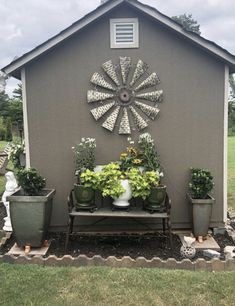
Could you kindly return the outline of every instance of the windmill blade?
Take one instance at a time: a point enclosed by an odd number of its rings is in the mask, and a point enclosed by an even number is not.
[[[102,127],[103,127],[108,130],[112,132],[115,126],[116,121],[120,110],[120,106],[117,106],[113,112],[109,115],[102,125]]]
[[[130,83],[130,86],[133,86],[138,79],[143,75],[148,68],[148,65],[141,60],[139,59],[137,63],[136,68],[134,72],[134,74]]]
[[[123,111],[123,115],[120,123],[119,132],[120,135],[124,135],[131,134],[131,130],[129,121],[127,109],[124,106]]]
[[[120,86],[120,83],[117,77],[117,76],[114,65],[113,64],[111,60],[108,61],[102,64],[102,67],[107,74],[113,81],[117,86]]]
[[[94,102],[101,101],[111,98],[115,97],[114,96],[114,94],[111,94],[97,91],[93,90],[88,90],[87,93],[87,99],[88,103]]]
[[[136,95],[136,98],[139,98],[147,100],[153,102],[161,102],[162,100],[163,91],[161,90],[157,91],[149,92],[145,93]]]
[[[127,82],[128,75],[131,67],[131,58],[129,57],[120,57],[120,62],[121,72],[124,86]]]
[[[142,118],[134,108],[133,106],[130,106],[130,110],[132,114],[134,121],[137,126],[138,129],[141,130],[147,127],[148,125],[146,121]]]
[[[160,111],[157,107],[155,107],[145,104],[141,102],[135,101],[134,104],[151,119],[153,120],[155,119],[157,115]]]
[[[110,103],[109,103],[105,105],[102,105],[98,107],[92,109],[91,112],[95,120],[98,120],[107,112],[115,105],[115,101]]]
[[[115,91],[115,88],[109,83],[105,80],[103,76],[96,72],[92,75],[91,79],[91,83],[94,83],[92,84],[97,85],[101,87]]]
[[[139,90],[151,87],[156,85],[160,83],[160,80],[157,74],[157,73],[153,72],[155,73],[153,73],[138,86],[135,89],[135,91],[139,91]]]

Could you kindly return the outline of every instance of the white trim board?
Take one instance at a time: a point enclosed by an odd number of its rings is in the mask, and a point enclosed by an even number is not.
[[[23,106],[23,110],[24,128],[25,148],[26,154],[26,168],[30,168],[30,156],[29,137],[29,133],[28,120],[27,101],[26,82],[26,77],[25,68],[22,68],[21,72],[22,90]]]
[[[228,103],[229,83],[229,68],[226,64],[225,67],[225,74],[224,93],[224,125],[223,154],[223,208],[224,206],[223,215],[223,221],[226,222],[227,220],[227,190],[228,170],[227,172],[228,164],[228,156],[227,158],[228,152]]]

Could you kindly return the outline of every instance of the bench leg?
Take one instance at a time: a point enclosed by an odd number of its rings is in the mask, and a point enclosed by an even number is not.
[[[65,252],[67,252],[68,243],[69,241],[69,237],[73,231],[73,229],[74,217],[71,217],[70,215],[68,222],[68,226],[66,235],[65,246]]]
[[[173,246],[172,235],[171,222],[169,218],[167,221],[167,222],[169,234],[170,244],[171,250],[173,250]]]
[[[165,234],[165,219],[163,217],[162,221],[163,231],[164,236]]]

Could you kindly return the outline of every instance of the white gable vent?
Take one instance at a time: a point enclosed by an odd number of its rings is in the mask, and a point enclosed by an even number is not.
[[[139,46],[139,38],[138,19],[136,18],[123,18],[119,19],[111,19],[110,22],[110,47],[113,48],[138,48]]]

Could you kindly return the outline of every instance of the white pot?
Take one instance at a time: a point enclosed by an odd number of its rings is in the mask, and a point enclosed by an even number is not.
[[[120,182],[122,186],[125,190],[125,192],[118,197],[120,198],[115,199],[113,203],[114,206],[122,208],[130,206],[130,203],[128,202],[131,198],[132,197],[131,186],[128,180],[126,178],[125,180],[121,180]]]

